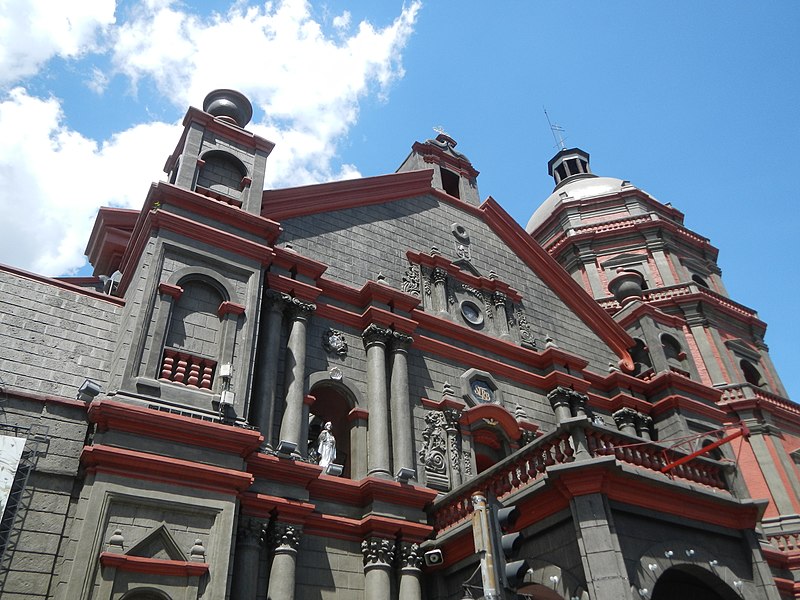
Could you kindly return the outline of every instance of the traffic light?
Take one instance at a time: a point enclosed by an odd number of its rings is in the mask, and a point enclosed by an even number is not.
[[[499,507],[494,511],[495,515],[496,530],[498,534],[495,538],[499,543],[498,570],[504,586],[508,591],[516,591],[523,583],[524,577],[529,568],[528,563],[522,559],[514,560],[524,541],[524,535],[519,532],[511,532],[519,516],[519,509],[515,507]]]

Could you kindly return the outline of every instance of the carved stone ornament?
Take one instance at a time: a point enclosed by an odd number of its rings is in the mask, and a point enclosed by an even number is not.
[[[348,345],[343,333],[337,330],[329,328],[323,334],[323,338],[322,340],[324,349],[330,353],[334,353],[340,356],[346,356],[348,351]]]
[[[362,333],[362,337],[365,347],[367,347],[375,343],[386,343],[392,336],[392,331],[373,323],[368,325]]]
[[[431,488],[444,491],[449,490],[450,484],[448,471],[447,450],[447,433],[446,429],[448,425],[446,417],[441,411],[431,411],[425,417],[426,428],[423,432],[423,446],[418,452],[419,461],[424,467],[427,484]]]
[[[395,543],[391,540],[379,538],[368,538],[362,542],[361,548],[365,567],[370,566],[388,566],[392,564],[394,560],[395,550]]]
[[[240,521],[237,531],[237,539],[238,543],[247,544],[258,544],[264,541],[264,524],[257,519],[251,518],[245,518]]]
[[[524,312],[521,306],[517,305],[514,305],[513,312],[513,319],[518,327],[520,338],[523,345],[528,345],[535,348],[535,341],[530,328],[530,325]],[[514,327],[510,319],[509,323],[510,327]]]
[[[419,545],[415,543],[402,542],[400,545],[400,565],[401,569],[420,569],[422,565],[423,559],[422,554],[419,549]]]
[[[291,549],[296,551],[299,547],[302,529],[301,526],[297,525],[275,522],[270,537],[272,544],[277,548]]]
[[[406,293],[419,297],[421,293],[420,288],[420,274],[419,267],[413,264],[409,264],[402,278],[401,290]]]

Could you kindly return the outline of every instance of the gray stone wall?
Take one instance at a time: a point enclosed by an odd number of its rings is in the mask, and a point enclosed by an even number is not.
[[[362,600],[364,591],[363,557],[359,543],[304,534],[297,557],[295,599],[300,600]]]
[[[283,220],[281,224],[284,229],[281,242],[290,242],[297,251],[304,255],[329,265],[325,276],[358,288],[382,272],[388,285],[399,289],[408,264],[406,251],[428,252],[435,245],[444,257],[456,261],[455,239],[451,229],[453,223],[461,223],[470,236],[472,264],[486,277],[491,269],[504,281],[520,292],[534,336],[543,343],[545,336],[551,335],[560,348],[585,357],[597,372],[606,372],[609,362],[618,360],[601,340],[520,260],[494,232],[474,215],[429,196],[424,196],[393,202]]]
[[[21,277],[0,269],[0,387],[74,398],[81,384],[87,377],[105,386],[119,318],[122,310],[119,305],[44,281]]]

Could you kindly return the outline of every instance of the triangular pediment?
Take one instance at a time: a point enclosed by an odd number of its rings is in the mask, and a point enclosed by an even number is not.
[[[133,546],[126,554],[132,556],[154,559],[165,560],[186,560],[186,556],[181,550],[169,532],[164,524],[162,524],[140,541]]]

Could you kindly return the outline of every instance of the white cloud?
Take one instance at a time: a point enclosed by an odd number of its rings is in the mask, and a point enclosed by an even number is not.
[[[94,47],[98,33],[114,23],[115,0],[0,0],[0,85],[7,84],[36,73],[40,66],[54,56],[75,57]]]
[[[238,0],[227,13],[201,18],[171,0],[143,0],[130,9],[124,22],[114,26],[114,2],[0,0],[0,26],[0,85],[34,74],[50,57],[109,52],[115,72],[104,73],[84,64],[86,92],[109,94],[109,77],[123,75],[136,85],[152,85],[181,110],[190,104],[199,106],[209,90],[223,87],[239,89],[251,99],[260,117],[248,128],[278,144],[268,163],[268,186],[275,187],[360,176],[355,166],[336,162],[337,146],[357,120],[360,100],[368,94],[385,95],[393,81],[403,75],[400,54],[410,35],[421,3],[417,1],[404,8],[392,23],[380,29],[365,21],[351,25],[348,12],[340,16],[328,33],[312,17],[309,5],[301,0],[285,0],[253,7]],[[0,99],[0,210],[5,230],[0,239],[0,262],[51,275],[78,270],[84,263],[83,252],[98,207],[108,205],[140,208],[150,182],[163,176],[160,169],[180,135],[180,126],[160,122],[110,126],[122,130],[106,140],[94,140],[69,127],[61,99],[36,97],[19,86]],[[25,22],[38,21],[27,40],[23,40]],[[104,50],[95,44],[100,31],[110,46]],[[19,43],[19,53],[9,50]]]
[[[142,7],[134,18],[119,27],[116,34],[113,60],[117,70],[137,82],[148,78],[178,106],[200,105],[207,91],[222,87],[239,89],[266,115],[250,128],[277,143],[270,171],[270,185],[288,185],[336,178],[341,174],[331,165],[336,153],[336,144],[357,120],[359,99],[374,91],[384,95],[392,81],[401,76],[400,53],[412,32],[420,2],[411,3],[389,26],[378,28],[363,20],[352,36],[342,37],[340,28],[350,22],[349,13],[336,18],[337,39],[325,35],[320,24],[312,19],[309,4],[302,0],[287,0],[257,7],[235,4],[227,14],[218,14],[206,21],[163,3],[150,8]]]
[[[59,101],[53,98],[45,100],[29,96],[23,88],[15,88],[0,104],[0,137],[4,142],[0,147],[0,212],[3,216],[3,234],[0,238],[0,255],[2,262],[44,274],[56,275],[79,268],[84,262],[83,253],[98,207],[105,205],[138,208],[142,205],[150,183],[159,178],[165,160],[180,134],[179,126],[160,123],[152,123],[135,126],[100,144],[65,126]]]

